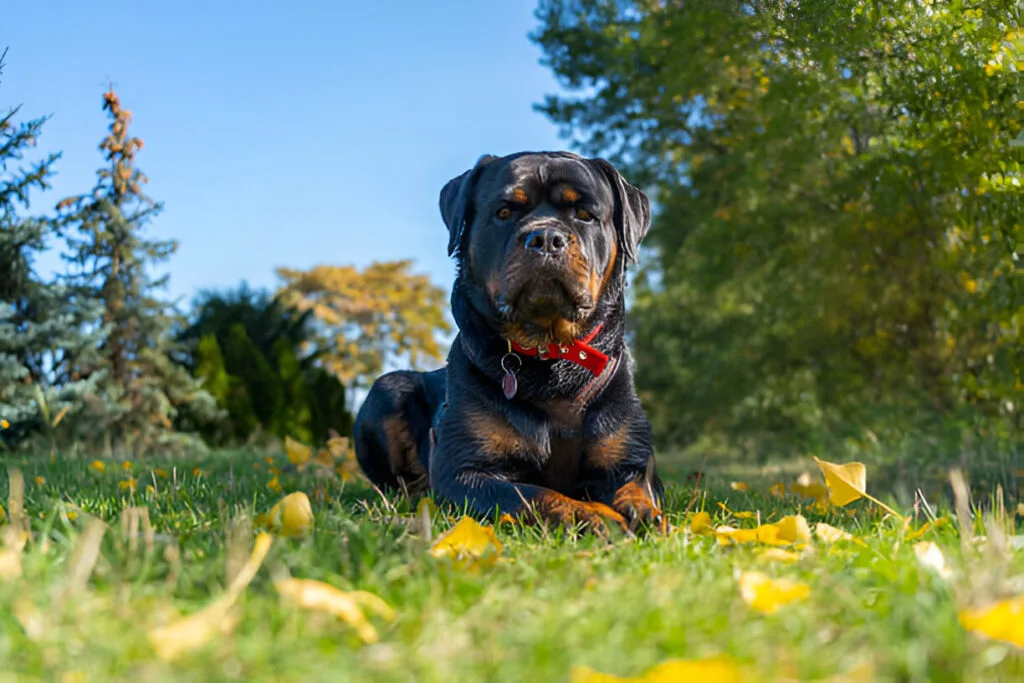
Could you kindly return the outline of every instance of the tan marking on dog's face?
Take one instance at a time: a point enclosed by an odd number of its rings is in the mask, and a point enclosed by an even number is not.
[[[519,187],[515,187],[512,192],[512,201],[519,204],[527,204],[529,201],[529,197],[527,193],[524,188]]]
[[[581,196],[580,192],[571,186],[565,185],[560,186],[560,201],[565,204],[574,204],[580,200]]]

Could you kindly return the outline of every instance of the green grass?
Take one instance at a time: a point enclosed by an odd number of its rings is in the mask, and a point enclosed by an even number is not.
[[[857,534],[866,545],[815,543],[803,560],[793,565],[760,564],[755,547],[721,547],[713,537],[676,533],[668,537],[615,538],[609,545],[591,536],[568,536],[552,530],[499,526],[504,556],[495,565],[462,570],[429,556],[421,525],[405,501],[384,502],[367,487],[295,472],[280,475],[285,492],[302,489],[313,497],[315,531],[303,539],[275,539],[265,563],[237,603],[237,627],[176,662],[159,660],[147,639],[147,629],[201,608],[223,593],[241,545],[248,554],[253,536],[243,523],[279,498],[265,486],[270,476],[261,455],[218,454],[196,463],[149,461],[132,463],[138,486],[134,495],[118,485],[129,473],[110,461],[104,474],[89,470],[88,461],[8,460],[23,471],[26,482],[25,507],[34,532],[23,553],[23,577],[0,579],[0,672],[0,680],[181,681],[220,680],[565,681],[575,665],[623,676],[637,676],[662,660],[725,654],[747,669],[747,680],[824,680],[871,662],[875,681],[1014,680],[1024,675],[1024,659],[1014,647],[964,632],[956,617],[961,603],[1023,593],[1024,551],[1010,551],[999,559],[963,555],[955,524],[930,533],[959,575],[947,582],[919,566],[896,521],[881,518],[867,502],[817,515],[791,498],[772,498],[759,480],[748,494],[730,490],[726,477],[710,477],[695,498],[686,484],[670,484],[667,508],[672,525],[685,527],[688,513],[705,508],[716,522],[750,527],[755,520],[729,518],[718,502],[735,511],[758,511],[763,522],[802,512],[812,525],[821,520]],[[378,594],[397,611],[393,623],[372,619],[381,636],[376,644],[363,644],[350,627],[331,616],[300,610],[280,600],[270,577],[284,573]],[[741,600],[734,573],[751,569],[808,582],[811,597],[765,617]],[[84,564],[74,552],[90,515],[108,523],[98,559],[83,589],[68,591],[70,573]],[[147,506],[156,535],[153,550],[125,538],[119,517],[131,505]],[[432,518],[434,538],[452,525],[443,509]],[[231,542],[229,531],[240,519],[245,543]],[[166,480],[152,473],[158,467],[169,473]],[[6,503],[7,481],[1,481],[0,493]]]

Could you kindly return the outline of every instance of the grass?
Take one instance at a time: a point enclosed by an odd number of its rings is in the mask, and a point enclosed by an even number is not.
[[[749,528],[756,520],[735,518],[725,511],[756,511],[764,522],[800,512],[813,524],[823,521],[856,534],[864,543],[815,544],[797,564],[763,564],[754,546],[722,547],[714,537],[678,532],[667,538],[601,539],[507,525],[497,528],[505,550],[497,564],[460,569],[430,556],[423,526],[406,501],[386,502],[363,485],[291,471],[278,477],[285,491],[304,490],[313,498],[315,530],[303,539],[275,539],[264,564],[237,603],[235,630],[169,663],[155,655],[146,630],[202,608],[222,594],[254,538],[246,522],[280,498],[267,487],[269,463],[253,454],[219,453],[197,462],[135,462],[130,471],[111,461],[101,473],[79,460],[8,460],[25,474],[25,509],[34,533],[23,552],[21,578],[0,578],[0,680],[112,681],[229,680],[562,681],[579,665],[619,676],[637,676],[666,659],[728,655],[746,669],[745,680],[853,680],[856,671],[871,680],[926,681],[1014,680],[1024,676],[1024,657],[1011,646],[964,631],[956,615],[963,604],[1023,593],[1024,551],[975,557],[974,544],[962,545],[954,523],[924,535],[938,544],[958,575],[947,581],[919,565],[899,523],[863,501],[817,514],[791,497],[774,498],[759,481],[746,493],[730,489],[728,480],[712,477],[693,495],[692,485],[670,483],[667,510],[673,526],[685,528],[694,511],[706,509],[717,523]],[[301,610],[281,600],[271,578],[285,573],[380,595],[398,614],[392,623],[374,619],[380,642],[364,644],[350,626],[326,614]],[[735,572],[753,569],[806,582],[811,595],[766,617],[740,598]],[[124,533],[122,514],[131,506],[147,506],[154,533],[152,545]],[[94,567],[90,568],[82,533],[93,516],[107,523]],[[444,508],[432,519],[432,538],[453,525]],[[135,491],[120,483],[135,478]]]

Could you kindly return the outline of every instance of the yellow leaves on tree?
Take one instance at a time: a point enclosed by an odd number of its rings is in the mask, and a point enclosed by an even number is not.
[[[376,262],[361,271],[352,266],[334,266],[322,265],[303,271],[282,268],[277,271],[283,282],[280,293],[283,302],[302,311],[310,311],[319,323],[320,335],[317,342],[324,354],[321,358],[326,368],[347,385],[365,385],[382,370],[387,359],[407,356],[412,367],[419,368],[427,361],[443,361],[443,351],[437,335],[452,331],[446,316],[446,292],[432,283],[427,276],[410,273],[411,259],[391,262]]]

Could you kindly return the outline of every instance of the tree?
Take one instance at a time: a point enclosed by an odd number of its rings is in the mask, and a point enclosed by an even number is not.
[[[1022,66],[1019,2],[990,0],[978,4],[844,0],[721,2],[714,0],[543,0],[537,13],[543,24],[534,36],[559,80],[573,95],[549,97],[541,108],[586,152],[609,156],[651,191],[659,210],[647,242],[650,257],[638,282],[633,310],[638,382],[661,443],[687,444],[707,434],[775,438],[803,444],[827,434],[858,439],[871,434],[897,438],[916,423],[924,429],[933,416],[964,415],[967,422],[1020,429],[1022,303],[1019,255],[1022,238],[1021,166],[1008,143],[1021,132],[1017,83]]]
[[[322,368],[313,343],[310,314],[292,310],[265,292],[252,290],[244,283],[237,289],[223,292],[207,291],[195,299],[191,323],[179,334],[179,339],[193,354],[185,363],[211,392],[227,413],[226,420],[205,432],[211,443],[238,444],[263,434],[280,438],[287,436],[306,443],[326,440],[331,429],[346,435],[351,429],[351,415],[345,409],[345,390],[341,383]]]
[[[165,286],[167,277],[153,278],[151,270],[171,257],[178,247],[172,240],[154,240],[144,237],[144,228],[162,207],[143,194],[140,186],[148,180],[135,166],[135,156],[144,143],[128,133],[132,113],[123,107],[113,89],[104,94],[104,109],[111,117],[108,136],[99,144],[108,164],[98,171],[98,183],[90,194],[67,198],[58,204],[61,228],[67,236],[69,253],[65,255],[70,271],[67,281],[78,295],[98,299],[103,303],[102,324],[105,330],[101,341],[99,364],[88,372],[103,371],[104,375],[91,402],[100,416],[96,423],[116,448],[143,451],[153,446],[173,443],[199,445],[188,435],[174,433],[171,423],[180,409],[187,409],[191,416],[212,420],[218,416],[215,402],[186,369],[172,359],[178,348],[170,334],[179,317],[171,304],[160,299],[158,290]]]
[[[312,313],[316,323],[316,343],[322,365],[350,388],[365,387],[383,370],[387,362],[406,357],[413,368],[421,367],[425,361],[443,362],[443,353],[438,333],[450,333],[451,327],[444,314],[446,295],[444,290],[432,284],[427,276],[409,273],[413,261],[403,260],[391,262],[375,262],[361,272],[353,266],[318,266],[306,271],[282,268],[277,271],[283,282],[278,294],[282,301],[300,311]]]
[[[46,119],[15,123],[20,108],[14,107],[0,118],[0,291],[0,419],[9,425],[0,435],[4,442],[12,446],[80,410],[82,394],[91,388],[91,383],[73,372],[67,363],[72,357],[86,363],[94,350],[98,337],[96,330],[89,331],[85,324],[97,315],[97,302],[72,295],[65,286],[41,278],[34,268],[34,259],[47,245],[54,232],[52,221],[39,217],[23,217],[17,211],[28,208],[31,190],[46,190],[59,154],[52,154],[27,169],[10,167],[23,159],[25,150],[36,145]],[[3,55],[0,55],[0,72],[3,67]]]

